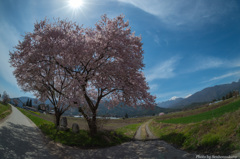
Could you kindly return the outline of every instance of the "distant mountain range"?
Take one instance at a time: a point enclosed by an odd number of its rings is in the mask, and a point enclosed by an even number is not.
[[[240,80],[237,82],[233,82],[230,84],[226,84],[218,85],[211,87],[206,88],[198,92],[197,92],[190,96],[186,98],[175,98],[174,100],[170,100],[163,102],[158,103],[158,106],[164,108],[175,108],[180,109],[186,107],[190,105],[199,105],[201,104],[210,102],[216,99],[216,100],[220,99],[227,94],[232,91],[238,90],[239,92],[240,88]]]
[[[140,116],[150,116],[158,114],[162,112],[166,113],[174,111],[174,109],[182,109],[187,107],[191,107],[197,105],[199,105],[210,102],[216,99],[220,99],[231,91],[238,90],[240,90],[240,80],[237,82],[233,82],[230,84],[217,85],[213,87],[209,87],[197,92],[192,95],[185,98],[177,98],[175,97],[170,100],[163,102],[158,103],[157,106],[152,109],[145,109],[141,107],[135,108],[127,106],[117,106],[113,108],[109,109],[102,104],[99,105],[98,111],[98,115],[103,116],[110,116],[123,117],[127,113],[129,117]],[[50,101],[48,100],[44,102],[40,102],[39,100],[35,98],[24,97],[21,97],[17,98],[11,98],[11,99],[10,103],[13,104],[17,102],[18,107],[24,107],[22,106],[26,103],[28,99],[32,100],[32,105],[37,108],[38,105],[44,103],[50,106],[50,108],[53,107]],[[76,108],[72,108],[66,112],[65,115],[79,115],[78,109]]]

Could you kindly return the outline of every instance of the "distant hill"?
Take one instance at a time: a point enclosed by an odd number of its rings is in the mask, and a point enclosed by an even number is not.
[[[239,92],[240,88],[240,80],[237,82],[233,82],[229,84],[216,85],[216,86],[206,88],[200,91],[195,93],[187,98],[178,98],[174,100],[170,100],[165,102],[158,103],[158,106],[165,108],[182,108],[186,107],[190,105],[197,105],[198,103],[201,104],[210,102],[216,99],[216,100],[220,99],[227,94],[232,91],[238,90]]]

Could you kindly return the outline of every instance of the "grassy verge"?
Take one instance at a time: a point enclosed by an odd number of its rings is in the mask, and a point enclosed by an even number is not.
[[[130,138],[122,133],[121,132],[109,131],[100,131],[94,136],[93,137],[89,135],[88,131],[84,130],[80,130],[80,132],[75,134],[75,132],[74,134],[70,128],[68,131],[58,131],[55,127],[55,125],[51,122],[43,119],[34,115],[30,112],[26,110],[19,108],[18,108],[21,112],[34,122],[41,130],[44,134],[54,141],[59,142],[66,145],[73,146],[78,146],[83,148],[98,147],[103,147],[117,145],[130,140]]]
[[[10,105],[8,103],[7,105],[3,104],[0,103],[0,120],[4,118],[10,114],[11,114],[12,110]]]
[[[154,133],[157,136],[161,139],[180,147],[186,150],[190,150],[208,154],[230,155],[234,150],[239,151],[240,149],[240,109],[237,110],[228,112],[224,111],[225,114],[219,117],[208,120],[204,120],[200,122],[194,123],[182,124],[164,123],[160,123],[157,119],[150,124],[150,128]],[[240,105],[239,101],[226,105],[230,108],[226,110],[230,110],[237,109],[233,105]],[[222,109],[216,111],[224,110]],[[223,108],[226,109],[226,107]]]
[[[46,124],[50,125],[54,125],[52,124],[54,123],[47,120],[45,120],[36,116],[31,113],[33,111],[30,111],[20,108],[17,109],[19,110],[26,116],[30,119],[39,127],[42,125]]]
[[[135,134],[135,133],[139,127],[140,125],[141,127],[142,123],[138,123],[136,124],[132,124],[125,126],[121,128],[119,128],[115,131],[121,134],[123,134],[130,138],[133,138]]]
[[[239,99],[235,101],[226,105],[220,107],[206,112],[194,115],[192,115],[184,117],[170,119],[164,120],[159,121],[159,122],[170,123],[179,124],[183,124],[199,122],[205,120],[207,120],[220,117],[221,116],[226,113],[231,112],[233,112],[239,109],[240,107],[240,99]]]

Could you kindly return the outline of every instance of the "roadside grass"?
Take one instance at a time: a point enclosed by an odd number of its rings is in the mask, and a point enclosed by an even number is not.
[[[123,134],[130,138],[133,138],[135,134],[138,129],[142,124],[143,123],[139,123],[135,124],[131,124],[120,128],[116,129],[116,133],[117,132],[121,134]]]
[[[12,110],[10,105],[8,103],[7,105],[0,103],[0,120],[4,118],[10,114],[11,114]]]
[[[42,119],[36,116],[31,113],[33,111],[29,111],[21,108],[16,108],[19,110],[26,116],[30,119],[39,127],[44,124],[49,124],[50,125],[54,123],[47,120]]]
[[[45,135],[56,142],[71,146],[77,146],[83,148],[105,147],[110,146],[117,145],[130,140],[132,139],[123,133],[126,131],[99,131],[96,135],[92,136],[90,136],[88,131],[86,130],[80,130],[78,134],[77,132],[76,134],[72,132],[72,128],[67,131],[61,131],[57,130],[53,122],[46,120],[36,116],[36,115],[29,111],[21,108],[18,108],[21,112],[34,122],[41,130]]]
[[[181,124],[177,123],[173,123],[161,122],[157,119],[153,120],[153,122],[149,125],[151,130],[157,137],[183,149],[191,151],[195,151],[199,153],[207,154],[222,155],[230,155],[232,152],[240,150],[240,122],[239,124],[240,118],[240,104],[239,99],[235,101],[224,106],[218,108],[214,111],[217,115],[212,118],[210,118],[207,114],[205,119],[198,122],[192,123],[186,122],[186,123],[180,120]]]
[[[239,109],[240,107],[240,99],[239,99],[235,101],[226,105],[222,106],[212,110],[202,113],[194,115],[187,116],[185,117],[175,118],[164,120],[159,120],[159,122],[168,123],[181,124],[194,123],[199,122],[205,120],[207,120],[220,117],[221,116],[226,113],[231,112],[233,112]]]

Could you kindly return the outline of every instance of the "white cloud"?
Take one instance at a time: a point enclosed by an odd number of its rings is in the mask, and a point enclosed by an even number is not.
[[[240,60],[239,58],[231,59],[223,59],[216,57],[211,56],[195,55],[194,57],[190,57],[189,61],[191,62],[185,66],[187,66],[188,67],[184,69],[183,73],[189,73],[203,70],[219,68],[235,68],[240,67]]]
[[[236,67],[240,67],[240,58],[236,58],[232,60],[227,62],[225,66],[228,67],[234,67],[232,68]]]
[[[178,57],[174,57],[170,59],[162,63],[161,63],[155,67],[150,70],[146,71],[146,77],[148,82],[158,79],[165,79],[174,77],[175,75],[174,71],[176,63],[177,63],[179,59]]]
[[[221,67],[225,65],[227,61],[225,60],[220,59],[220,58],[208,56],[204,56],[198,55],[199,56],[195,56],[189,59],[190,63],[186,65],[188,67],[182,72],[184,73],[188,73],[204,70],[216,68]]]
[[[121,2],[127,3],[132,5],[148,13],[156,16],[165,24],[171,27],[188,26],[192,27],[193,26],[198,27],[204,25],[208,23],[215,23],[219,21],[225,15],[233,11],[237,8],[235,2],[217,1],[218,0],[206,1],[200,1],[178,0],[153,0],[149,1],[143,0],[118,0]]]
[[[218,58],[212,57],[201,57],[203,58],[198,58],[198,60],[196,62],[197,66],[195,67],[195,71],[208,69],[212,68],[216,68],[222,66],[224,63],[224,61]]]
[[[154,91],[158,90],[159,85],[157,84],[149,84],[150,90],[150,91]]]
[[[238,76],[240,77],[240,71],[235,71],[237,72],[231,72],[220,76],[214,77],[207,81],[206,82],[214,81],[217,80],[227,78],[227,77]]]
[[[158,36],[156,34],[154,37],[154,42],[159,45],[160,45],[160,40]]]

